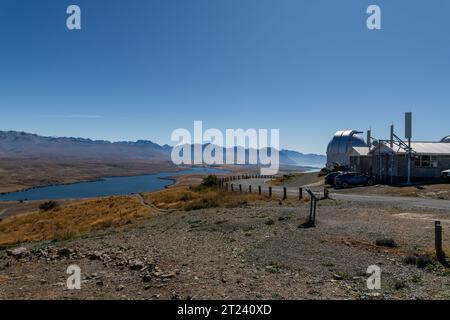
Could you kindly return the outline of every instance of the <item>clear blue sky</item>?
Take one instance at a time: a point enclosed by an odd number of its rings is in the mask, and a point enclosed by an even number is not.
[[[341,0],[104,0],[0,0],[0,130],[19,130],[53,136],[75,136],[114,140],[150,139],[158,143],[170,143],[170,133],[177,128],[192,128],[194,120],[203,120],[205,128],[280,128],[281,147],[307,152],[323,153],[334,131],[347,128],[365,130],[371,126],[376,137],[388,136],[389,126],[393,121],[399,129],[403,127],[403,111],[414,111],[414,137],[419,140],[437,140],[450,133],[450,2],[446,0],[417,1],[409,0]],[[66,7],[71,4],[80,5],[82,12],[82,31],[69,31],[66,27]],[[369,31],[366,26],[368,4],[378,4],[382,10],[382,31]]]

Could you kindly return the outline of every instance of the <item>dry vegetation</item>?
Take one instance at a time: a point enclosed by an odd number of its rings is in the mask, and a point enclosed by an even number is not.
[[[143,217],[149,214],[149,209],[141,205],[138,198],[127,196],[117,196],[90,200],[85,200],[64,205],[60,205],[48,211],[35,211],[18,216],[13,217],[0,221],[0,244],[4,245],[45,240],[57,239],[58,240],[70,238],[87,231],[122,225],[129,223],[134,219]]]
[[[193,210],[223,206],[224,207],[233,207],[249,203],[268,202],[272,200],[265,195],[259,195],[256,193],[231,193],[219,188],[213,188],[203,187],[176,187],[156,192],[144,194],[143,196],[146,202],[150,203],[162,209],[189,210]]]
[[[84,232],[128,224],[133,220],[149,215],[149,209],[141,204],[138,198],[133,196],[116,196],[112,197],[61,203],[57,206],[46,211],[36,209],[27,213],[0,220],[0,245],[9,245],[26,242],[33,242],[45,240],[65,240],[79,235]],[[294,199],[289,199],[282,201],[276,197],[272,198],[262,195],[236,192],[232,193],[216,187],[206,187],[202,186],[194,187],[183,186],[171,188],[156,192],[143,194],[144,201],[161,209],[172,210],[193,210],[217,207],[225,207],[230,208],[248,204],[277,202],[281,204],[299,203]]]

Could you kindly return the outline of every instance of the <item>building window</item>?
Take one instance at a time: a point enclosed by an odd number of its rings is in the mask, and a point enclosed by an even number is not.
[[[438,166],[438,161],[436,156],[422,155],[415,157],[415,167],[420,168],[437,168]]]

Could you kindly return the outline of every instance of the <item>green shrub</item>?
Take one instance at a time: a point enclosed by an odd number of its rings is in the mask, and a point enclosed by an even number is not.
[[[204,177],[201,185],[205,187],[214,187],[219,185],[219,180],[216,175],[209,175],[205,177]]]
[[[39,205],[39,209],[43,211],[48,211],[55,208],[58,205],[57,202],[51,200],[51,201],[44,202]]]

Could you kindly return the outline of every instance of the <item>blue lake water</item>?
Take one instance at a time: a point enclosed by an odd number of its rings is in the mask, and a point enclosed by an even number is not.
[[[230,173],[230,171],[212,168],[193,168],[176,172],[164,172],[156,174],[125,177],[107,177],[100,181],[75,183],[73,184],[49,186],[36,188],[23,191],[0,195],[0,201],[38,200],[55,199],[70,199],[89,198],[114,195],[128,195],[134,193],[153,191],[162,189],[174,183],[172,180],[164,179],[160,178],[185,174],[203,174],[226,173]]]

